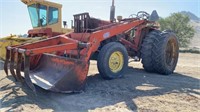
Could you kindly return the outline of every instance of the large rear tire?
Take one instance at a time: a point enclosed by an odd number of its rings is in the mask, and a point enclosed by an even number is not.
[[[178,61],[179,53],[179,49],[178,40],[176,36],[173,32],[167,31],[163,31],[161,35],[162,35],[162,39],[161,39],[160,43],[157,44],[157,49],[155,49],[155,54],[154,52],[153,56],[155,59],[155,63],[154,67],[157,73],[164,74],[164,75],[168,75],[173,73],[176,67]]]
[[[167,31],[165,31],[161,32],[156,30],[151,32],[147,35],[143,42],[141,52],[142,57],[142,61],[144,69],[148,72],[154,72],[166,75],[172,74],[174,71],[176,67],[178,61],[179,51],[178,41],[176,36],[173,32]]]
[[[122,77],[128,66],[128,54],[126,48],[120,43],[116,42],[112,42],[103,46],[103,47],[100,51],[99,55],[98,56],[97,62],[97,66],[101,76],[105,79],[113,79]]]

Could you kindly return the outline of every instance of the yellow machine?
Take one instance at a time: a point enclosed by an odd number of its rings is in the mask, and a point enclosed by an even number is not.
[[[6,46],[8,46],[17,45],[25,43],[30,43],[43,39],[44,37],[29,38],[25,38],[14,35],[12,35],[2,38],[0,38],[0,60],[5,60],[6,52],[6,48],[5,50]]]
[[[26,38],[13,35],[4,38],[0,38],[0,59],[4,60],[5,54],[5,48],[6,46],[17,45],[23,43],[27,43],[34,42],[43,38],[53,37],[54,36],[66,33],[72,32],[74,30],[66,28],[66,22],[63,22],[64,28],[62,28],[62,5],[57,3],[52,2],[43,0],[22,0],[20,1],[27,5],[28,10],[29,14],[33,29],[29,30],[28,33],[28,37]]]
[[[32,30],[29,30],[29,35],[39,34],[41,33],[40,32],[45,33],[42,36],[46,34],[46,36],[51,35],[53,36],[57,34],[62,34],[67,32],[72,31],[71,29],[63,28],[62,27],[62,5],[57,3],[49,2],[51,1],[39,0],[20,0],[29,7],[28,8],[28,9],[31,21],[33,28]],[[64,23],[64,27],[66,26],[66,22],[63,22]],[[43,31],[40,30],[43,29]],[[39,32],[37,31],[41,31]],[[53,34],[50,34],[51,33]]]

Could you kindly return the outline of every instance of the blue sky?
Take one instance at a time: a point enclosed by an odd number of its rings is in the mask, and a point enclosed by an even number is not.
[[[132,14],[136,13],[141,10],[146,11],[150,13],[153,11],[151,10],[157,10],[158,14],[162,17],[166,17],[170,15],[171,13],[176,12],[185,11],[189,11],[200,17],[200,0],[115,0],[116,10],[116,16],[118,15],[122,15],[123,17],[127,17]],[[27,33],[28,30],[32,28],[27,9],[27,6],[23,4],[20,0],[0,0],[0,37],[9,36],[7,35],[14,34],[23,34]],[[63,16],[62,18],[70,23],[70,20],[74,19],[73,18],[73,14],[75,14],[85,12],[89,12],[91,16],[107,20],[109,19],[109,15],[111,3],[112,0],[48,0],[51,1],[56,2],[62,4],[63,4]]]

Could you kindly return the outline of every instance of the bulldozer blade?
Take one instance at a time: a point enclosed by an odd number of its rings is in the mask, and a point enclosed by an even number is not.
[[[7,76],[8,76],[8,65],[10,58],[10,50],[6,50],[6,59],[4,65],[4,70]]]
[[[21,67],[22,63],[21,65],[22,61],[22,54],[20,53],[18,53],[18,57],[16,69],[16,73],[17,77],[20,82],[23,82],[23,79],[21,73]]]
[[[13,77],[14,77],[15,81],[17,81],[17,79],[14,69],[15,57],[15,53],[13,49],[12,48],[10,52],[11,52],[10,68],[10,72]]]
[[[24,73],[25,81],[29,87],[33,90],[34,93],[36,93],[36,90],[31,80],[29,75],[30,69],[30,56],[25,56],[24,65]]]
[[[49,90],[55,92],[68,93],[75,92],[79,92],[83,90],[85,85],[85,81],[87,76],[89,66],[88,62],[82,61],[78,59],[74,59],[58,56],[53,55],[49,54],[43,54],[40,60],[38,65],[34,70],[30,71],[30,76],[33,83],[46,90]]]

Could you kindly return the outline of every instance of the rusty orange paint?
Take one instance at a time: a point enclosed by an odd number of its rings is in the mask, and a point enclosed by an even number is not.
[[[53,37],[43,40],[39,41],[34,43],[21,45],[9,47],[6,49],[15,49],[15,52],[20,52],[17,50],[20,50],[26,55],[34,56],[37,55],[37,57],[31,59],[33,64],[31,65],[36,65],[38,62],[41,56],[38,55],[41,55],[43,53],[48,53],[59,52],[55,54],[64,54],[64,52],[68,53],[75,56],[80,55],[80,59],[85,62],[88,62],[92,54],[93,53],[97,51],[99,47],[101,42],[106,39],[111,38],[116,35],[120,34],[134,27],[142,26],[143,23],[145,27],[146,20],[137,20],[133,19],[132,21],[121,23],[114,24],[114,25],[108,28],[107,28],[90,33],[72,33],[65,35],[61,35]],[[89,44],[91,45],[86,48],[80,49],[78,45],[81,42]],[[133,48],[136,49],[139,47],[132,45]],[[139,40],[136,40],[136,42],[139,42]],[[129,42],[130,45],[131,47],[131,43]]]
[[[60,60],[56,58],[50,59],[53,61],[51,62],[59,63],[57,64],[61,63],[65,65],[73,65],[73,62],[64,60]]]

